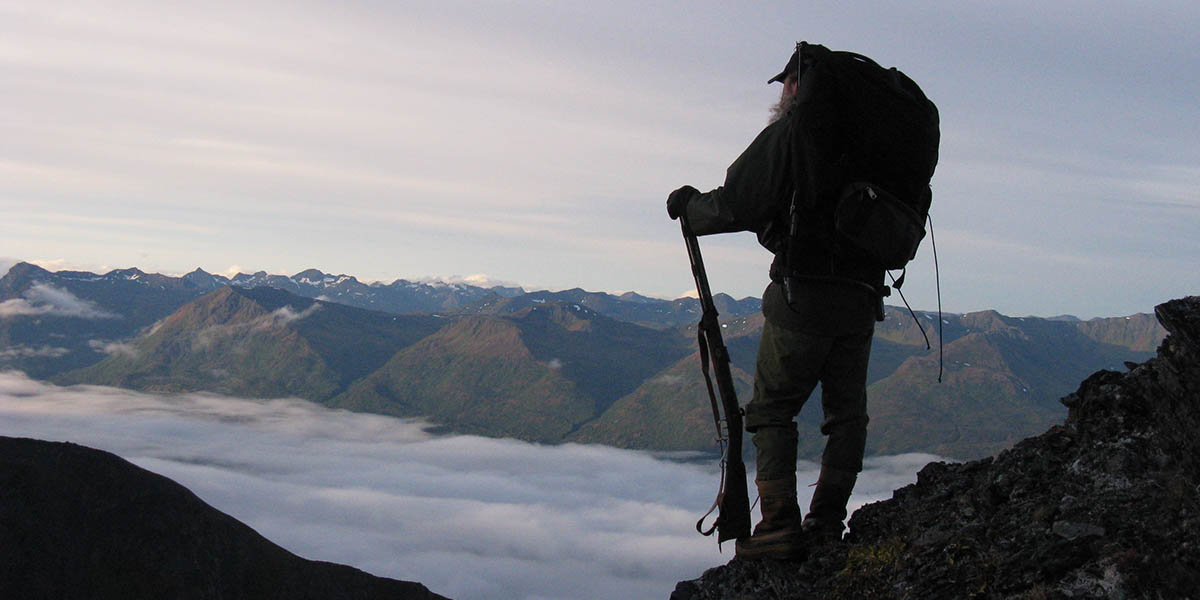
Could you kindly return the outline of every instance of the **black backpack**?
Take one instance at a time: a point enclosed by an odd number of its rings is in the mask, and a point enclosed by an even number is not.
[[[799,76],[797,98],[794,107],[795,131],[793,153],[798,180],[792,208],[788,262],[794,274],[821,277],[842,277],[868,284],[886,295],[881,271],[903,268],[913,257],[926,232],[924,227],[933,195],[929,184],[937,162],[940,133],[937,109],[915,82],[895,68],[885,69],[865,56],[801,42],[798,46]]]

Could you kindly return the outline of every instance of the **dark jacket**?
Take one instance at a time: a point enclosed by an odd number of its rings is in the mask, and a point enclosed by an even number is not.
[[[784,240],[787,213],[794,187],[792,164],[792,119],[790,113],[765,128],[727,170],[724,185],[694,198],[686,206],[689,227],[698,235],[746,231],[758,233],[760,243],[774,253],[781,251]]]
[[[794,139],[794,112],[788,114],[767,126],[729,167],[722,186],[694,198],[685,206],[689,225],[697,235],[745,231],[755,232],[761,245],[776,255],[772,270],[772,283],[764,292],[764,314],[771,322],[788,329],[821,335],[844,335],[873,329],[879,298],[859,286],[806,278],[796,280],[794,302],[789,305],[783,297],[782,288],[787,231],[787,216],[797,178]]]

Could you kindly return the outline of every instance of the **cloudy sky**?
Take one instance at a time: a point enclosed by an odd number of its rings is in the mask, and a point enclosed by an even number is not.
[[[290,274],[311,267],[370,280],[480,274],[533,287],[628,291],[674,297],[692,285],[677,225],[664,217],[664,196],[685,182],[706,190],[722,183],[724,170],[761,128],[779,89],[764,82],[781,68],[797,38],[865,53],[914,77],[941,109],[943,137],[933,210],[945,306],[954,312],[993,308],[1009,314],[1108,316],[1138,312],[1200,288],[1200,109],[1199,5],[1193,2],[660,2],[306,2],[0,1],[0,258],[95,270],[133,266],[160,272],[255,270]],[[713,287],[739,296],[760,295],[769,258],[746,234],[704,240]],[[927,243],[909,275],[910,298],[919,309],[935,307],[932,254]]]
[[[0,435],[73,442],[110,451],[185,485],[208,503],[255,528],[271,540],[306,558],[342,562],[378,575],[422,582],[436,592],[459,600],[665,598],[680,580],[691,579],[733,556],[729,543],[720,555],[713,539],[699,536],[692,527],[714,498],[718,477],[714,464],[665,460],[647,454],[597,446],[549,446],[467,436],[433,437],[412,422],[382,416],[331,410],[299,400],[250,401],[205,394],[155,395],[101,387],[59,388],[10,372],[0,374]],[[924,454],[869,459],[849,508],[889,497],[893,489],[914,481],[918,469],[935,457]],[[815,465],[803,464],[800,481],[816,481]]]

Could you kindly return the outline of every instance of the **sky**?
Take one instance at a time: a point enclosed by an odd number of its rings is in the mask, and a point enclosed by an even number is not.
[[[694,523],[713,501],[719,476],[714,462],[691,462],[601,446],[543,446],[517,441],[464,436],[436,437],[425,432],[420,423],[376,415],[333,410],[295,399],[256,401],[205,394],[150,394],[96,386],[55,387],[14,372],[0,372],[0,435],[72,442],[112,452],[185,485],[210,505],[246,523],[272,541],[306,558],[349,564],[377,575],[421,582],[435,592],[460,600],[665,598],[679,581],[693,578],[733,557],[730,543],[720,553],[714,540],[695,533]],[[891,490],[913,482],[918,469],[938,457],[912,454],[868,459],[848,508],[891,497]],[[816,481],[817,465],[800,463],[799,482]],[[812,489],[801,484],[799,501],[807,505]]]
[[[914,78],[941,110],[942,140],[934,187],[933,233],[910,268],[905,291],[916,309],[937,307],[932,241],[937,241],[943,306],[954,313],[993,308],[1009,315],[1124,316],[1200,289],[1200,76],[1200,4],[1193,2],[626,2],[381,2],[377,0],[171,3],[121,0],[0,3],[0,263],[26,259],[49,268],[126,269],[180,274],[190,271],[295,273],[310,267],[367,281],[474,275],[533,288],[571,288],[677,297],[693,286],[678,226],[664,215],[665,196],[684,183],[708,190],[722,184],[725,169],[764,125],[780,88],[765,81],[780,70],[798,39],[863,53]],[[746,232],[702,240],[712,288],[740,297],[761,295],[771,257]]]

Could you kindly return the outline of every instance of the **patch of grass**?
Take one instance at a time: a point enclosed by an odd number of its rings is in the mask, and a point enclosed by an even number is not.
[[[829,598],[834,599],[850,599],[884,597],[891,597],[895,595],[893,575],[906,547],[900,539],[894,538],[880,544],[853,548],[848,553],[845,567],[837,574],[833,589]]]

